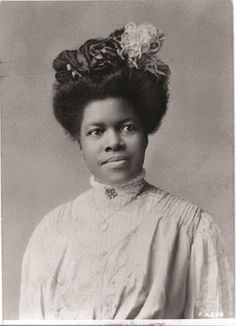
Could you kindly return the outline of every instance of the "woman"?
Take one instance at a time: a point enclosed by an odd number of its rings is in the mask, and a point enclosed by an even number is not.
[[[147,183],[144,178],[143,164],[149,135],[157,130],[167,109],[169,67],[160,60],[157,54],[163,43],[163,34],[152,25],[144,24],[137,26],[132,22],[105,38],[88,40],[78,50],[64,51],[53,61],[57,81],[53,104],[55,116],[67,132],[79,145],[91,175],[91,188],[71,201],[56,208],[43,219],[36,229],[28,245],[23,262],[20,310],[20,319],[133,319],[230,317],[233,313],[232,294],[232,280],[227,261],[221,243],[218,230],[211,217],[196,206]]]

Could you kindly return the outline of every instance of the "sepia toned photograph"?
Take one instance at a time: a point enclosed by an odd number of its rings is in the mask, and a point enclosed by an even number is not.
[[[40,324],[117,325],[183,325],[191,321],[195,325],[234,325],[235,319],[234,137],[233,3],[228,0],[186,0],[112,1],[1,1],[0,6],[1,145],[2,287],[2,319],[6,325]]]

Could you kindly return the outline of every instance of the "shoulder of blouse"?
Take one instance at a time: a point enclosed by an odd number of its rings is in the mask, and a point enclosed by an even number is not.
[[[205,237],[218,238],[222,238],[221,230],[220,229],[217,224],[214,220],[213,217],[206,212],[202,210],[201,213],[198,225],[196,231],[196,236]]]
[[[159,211],[160,215],[164,217],[168,222],[173,222],[178,224],[179,228],[184,228],[188,234],[191,242],[192,243],[194,239],[199,224],[202,216],[206,219],[212,220],[207,213],[203,212],[203,210],[198,206],[190,202],[189,201],[164,190],[149,184],[148,195],[152,199],[152,203],[153,207]]]
[[[63,203],[57,206],[46,214],[41,220],[36,227],[31,237],[30,241],[32,242],[35,238],[39,239],[48,235],[49,237],[54,236],[57,234],[62,236],[63,234],[62,230],[69,222],[73,222],[73,215],[72,213],[75,206],[80,205],[84,205],[88,204],[90,189],[78,195],[78,196],[73,199]]]

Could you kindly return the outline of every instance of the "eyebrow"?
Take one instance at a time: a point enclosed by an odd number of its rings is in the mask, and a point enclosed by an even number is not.
[[[88,124],[84,127],[86,128],[95,127],[93,126],[100,127],[101,127],[105,125],[104,123],[92,122]]]
[[[120,121],[119,124],[121,124],[131,121],[138,122],[136,118],[132,117],[127,117],[129,118],[126,118]]]
[[[88,123],[85,127],[87,129],[93,127],[103,127],[107,124],[106,123],[100,122],[92,122]],[[137,123],[138,123],[137,119],[133,117],[128,117],[126,118],[116,122],[115,125],[121,125],[127,122],[133,121]]]

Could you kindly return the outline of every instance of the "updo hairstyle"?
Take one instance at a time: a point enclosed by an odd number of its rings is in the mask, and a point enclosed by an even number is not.
[[[53,67],[56,71],[56,82],[54,86],[53,106],[54,114],[57,120],[73,140],[79,140],[80,129],[85,106],[92,101],[97,100],[102,100],[108,98],[121,98],[127,101],[131,105],[140,121],[146,136],[157,130],[166,111],[169,96],[168,89],[168,79],[170,72],[169,67],[160,60],[156,55],[156,53],[162,45],[163,38],[163,34],[151,25],[144,24],[137,27],[134,23],[130,23],[124,28],[117,30],[106,39],[92,39],[87,41],[77,50],[68,50],[61,52],[53,62]],[[133,36],[144,36],[138,44],[133,42]]]

